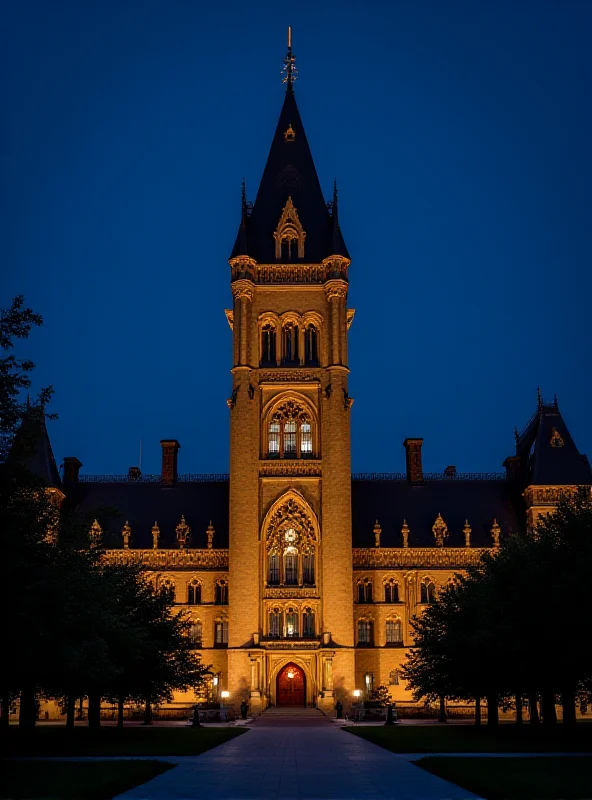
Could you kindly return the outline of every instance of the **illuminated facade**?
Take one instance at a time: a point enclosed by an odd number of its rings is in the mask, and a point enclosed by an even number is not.
[[[337,190],[329,204],[324,199],[295,99],[292,72],[288,71],[285,99],[255,202],[249,205],[243,189],[241,224],[229,261],[233,304],[225,313],[233,338],[232,390],[228,401],[231,434],[229,476],[179,476],[177,440],[162,440],[162,474],[144,477],[133,467],[126,476],[79,476],[80,461],[66,457],[62,480],[53,466],[49,481],[84,510],[113,505],[123,514],[116,530],[102,531],[98,522],[92,535],[103,537],[111,560],[144,562],[158,586],[168,586],[178,604],[193,620],[191,638],[216,677],[216,691],[229,691],[232,704],[247,699],[255,713],[271,704],[310,704],[331,711],[338,699],[348,705],[356,688],[365,693],[380,684],[388,684],[396,701],[411,699],[399,676],[406,650],[412,643],[410,622],[446,582],[490,548],[553,508],[562,489],[592,482],[589,464],[578,452],[556,404],[539,401],[533,418],[516,441],[516,453],[505,461],[506,473],[459,475],[453,466],[438,475],[423,473],[420,438],[405,439],[406,471],[396,475],[351,475],[350,424],[353,402],[348,389],[348,336],[355,312],[347,304],[350,258],[339,226]],[[194,697],[184,696],[175,700],[186,706]],[[46,441],[46,462],[52,450]]]

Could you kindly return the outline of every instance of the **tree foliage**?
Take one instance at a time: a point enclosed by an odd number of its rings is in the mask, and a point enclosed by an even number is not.
[[[564,704],[564,719],[571,719],[576,693],[592,684],[592,657],[586,644],[592,635],[592,621],[588,609],[588,576],[592,555],[592,500],[589,486],[564,495],[555,512],[541,519],[534,533],[513,536],[494,554],[486,554],[480,563],[443,590],[420,618],[413,621],[415,647],[407,658],[403,673],[416,697],[434,699],[439,696],[458,699],[488,698],[489,713],[495,715],[498,703],[513,694],[521,708],[523,697],[542,697],[544,718],[547,708],[547,721],[553,721],[555,696],[560,696]]]
[[[107,563],[103,550],[89,541],[88,531],[96,515],[106,528],[114,509],[97,509],[83,516],[48,490],[41,479],[28,471],[21,460],[10,457],[0,463],[0,546],[5,566],[0,584],[0,603],[4,611],[0,624],[0,631],[5,648],[0,664],[0,692],[4,723],[9,702],[19,695],[21,722],[25,725],[34,725],[36,696],[40,693],[63,698],[73,723],[73,702],[77,697],[164,700],[175,690],[201,686],[207,669],[190,645],[187,619],[173,610],[173,600],[165,593],[157,592],[140,567]],[[9,356],[3,358],[0,367],[0,429],[4,445],[14,442],[18,425],[31,410],[21,399],[22,391],[30,388],[33,363]],[[2,314],[1,343],[6,352],[12,347],[14,338],[26,338],[33,325],[41,325],[41,317],[25,307],[21,296]],[[41,391],[36,411],[45,415],[44,404],[49,400],[51,389]]]

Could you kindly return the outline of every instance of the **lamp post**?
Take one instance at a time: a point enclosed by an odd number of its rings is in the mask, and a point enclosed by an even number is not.
[[[362,691],[358,689],[354,689],[352,693],[355,700],[354,706],[360,702],[360,698],[362,694]],[[353,714],[353,720],[355,724],[359,719],[359,709],[356,709]]]
[[[221,701],[220,708],[220,717],[221,721],[226,721],[227,717],[226,716],[226,710],[223,701],[230,697],[230,691],[224,690],[220,692]]]

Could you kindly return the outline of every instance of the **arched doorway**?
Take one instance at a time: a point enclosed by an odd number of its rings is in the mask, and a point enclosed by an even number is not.
[[[306,678],[303,669],[292,663],[290,663],[281,669],[277,676],[276,706],[306,706]]]

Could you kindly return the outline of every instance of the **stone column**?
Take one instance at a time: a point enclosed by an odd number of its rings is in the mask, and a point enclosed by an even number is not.
[[[244,366],[248,365],[249,359],[248,341],[249,319],[249,303],[253,300],[254,287],[251,281],[245,280],[240,280],[232,283],[232,289],[235,301],[235,309],[238,310],[239,365]]]

